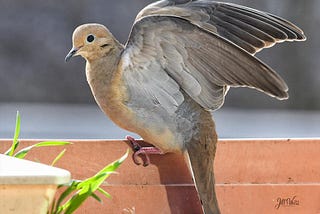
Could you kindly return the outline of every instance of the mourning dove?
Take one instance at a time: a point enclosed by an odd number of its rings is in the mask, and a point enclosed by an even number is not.
[[[204,214],[220,213],[215,193],[213,163],[216,149],[217,137],[211,112],[221,107],[229,87],[247,87],[256,89],[280,100],[288,98],[288,87],[282,78],[268,66],[253,56],[256,52],[280,42],[287,41],[301,41],[306,39],[302,30],[286,20],[271,14],[235,4],[216,2],[209,0],[162,0],[149,5],[138,14],[134,23],[128,40],[125,45],[120,44],[105,26],[98,24],[85,24],[76,28],[73,34],[73,46],[66,58],[66,62],[73,56],[80,55],[86,59],[86,76],[96,101],[104,113],[109,116],[112,121],[122,128],[139,134],[143,139],[156,147],[141,147],[135,143],[134,139],[128,138],[135,146],[136,154],[177,152],[187,152],[191,165],[196,185],[203,207]]]

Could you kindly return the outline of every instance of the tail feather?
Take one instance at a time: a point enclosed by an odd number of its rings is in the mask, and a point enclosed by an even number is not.
[[[213,130],[211,124],[205,126],[200,129],[200,136],[198,139],[194,139],[189,143],[187,145],[187,150],[196,186],[203,208],[205,214],[220,214],[220,213],[216,196],[215,189],[214,167],[213,166],[215,156],[217,137],[214,131],[214,125],[212,120]]]

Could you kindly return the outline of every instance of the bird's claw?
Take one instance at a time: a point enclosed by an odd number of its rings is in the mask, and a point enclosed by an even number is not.
[[[132,158],[135,164],[139,165],[142,163],[137,159],[139,159],[138,156],[140,155],[142,160],[143,166],[147,167],[150,163],[149,153],[150,154],[164,154],[158,148],[154,147],[142,147],[134,138],[130,136],[126,136],[126,139],[130,142],[134,152]]]
[[[140,147],[140,149],[135,151],[132,156],[133,160],[136,165],[140,165],[142,163],[139,160],[138,156],[141,155],[142,162],[144,167],[148,166],[150,163],[150,159],[148,154],[144,151],[143,147]]]
[[[131,144],[133,151],[135,152],[139,151],[142,147],[141,146],[134,138],[130,136],[126,136],[126,138]]]

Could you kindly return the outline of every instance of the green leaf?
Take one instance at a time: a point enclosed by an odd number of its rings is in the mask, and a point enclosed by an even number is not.
[[[55,146],[60,146],[72,144],[73,143],[61,141],[46,141],[44,142],[40,142],[30,146],[24,148],[17,152],[14,156],[17,158],[23,159],[32,148],[38,147]]]
[[[97,196],[94,192],[97,190],[110,199],[111,195],[100,187],[101,185],[110,174],[114,174],[116,169],[120,166],[127,157],[130,150],[126,150],[128,151],[119,159],[108,165],[101,170],[93,176],[82,181],[74,180],[70,183],[68,188],[61,194],[57,201],[55,205],[56,207],[52,213],[57,214],[64,212],[64,214],[70,214],[74,212],[88,197],[92,197],[100,202],[101,202],[101,198]],[[77,192],[68,200],[62,205],[61,204],[70,194],[77,190]]]
[[[88,188],[89,186],[94,184],[94,186],[99,185],[99,184],[102,178],[104,181],[106,177],[107,179],[108,174],[112,174],[114,172],[101,172],[97,174],[89,178],[88,178],[81,182],[78,186],[79,190],[81,188]],[[93,188],[95,189],[94,191],[98,188]]]
[[[108,198],[112,198],[112,196],[110,194],[100,187],[98,189],[99,193],[100,192],[106,196]]]
[[[39,147],[52,146],[60,146],[73,144],[71,142],[63,141],[42,141],[44,142],[40,142],[36,144],[35,145],[34,143],[35,147]]]
[[[66,149],[65,149],[61,151],[56,157],[51,164],[51,166],[54,166],[57,161],[61,159],[61,158],[65,153]]]
[[[19,144],[18,137],[19,139],[20,130],[21,120],[20,116],[19,111],[17,111],[16,118],[15,130],[14,135],[13,141],[12,145],[10,149],[4,153],[6,155],[13,156],[13,155]]]
[[[99,197],[94,193],[92,193],[91,197],[92,197],[98,201],[98,202],[102,203],[102,201],[100,197]]]
[[[81,194],[79,192],[73,196],[70,200],[66,202],[65,213],[66,214],[72,214],[87,198],[91,196],[93,192],[90,186],[89,189]]]
[[[20,143],[18,140],[16,144],[12,143],[12,146],[9,148],[11,149],[9,149],[3,154],[8,155],[9,155],[12,150],[15,151],[19,145]]]
[[[56,206],[53,213],[61,213],[59,212],[63,211],[63,206],[60,206],[60,205],[62,202],[64,200],[74,191],[77,189],[77,185],[81,182],[77,180],[73,180],[68,184],[68,188],[62,193],[61,194],[58,199],[56,205]],[[65,185],[61,185],[57,188],[60,188],[64,186]]]
[[[92,185],[92,190],[93,192],[97,190],[99,186],[103,183],[105,179],[109,177],[109,175],[115,173],[114,171],[116,170],[127,157],[129,152],[129,150],[127,150],[127,152],[119,159],[108,165],[101,170],[94,176],[85,180],[80,184],[78,185],[88,185],[88,183],[91,183]]]

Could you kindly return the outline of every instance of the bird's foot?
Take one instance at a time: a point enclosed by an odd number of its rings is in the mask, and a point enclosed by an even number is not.
[[[135,164],[140,165],[141,163],[138,159],[138,157],[140,154],[143,162],[143,166],[147,166],[150,164],[150,160],[149,155],[152,154],[163,154],[163,152],[162,151],[155,147],[142,147],[134,138],[130,136],[126,136],[126,139],[130,142],[134,152],[132,157]]]

